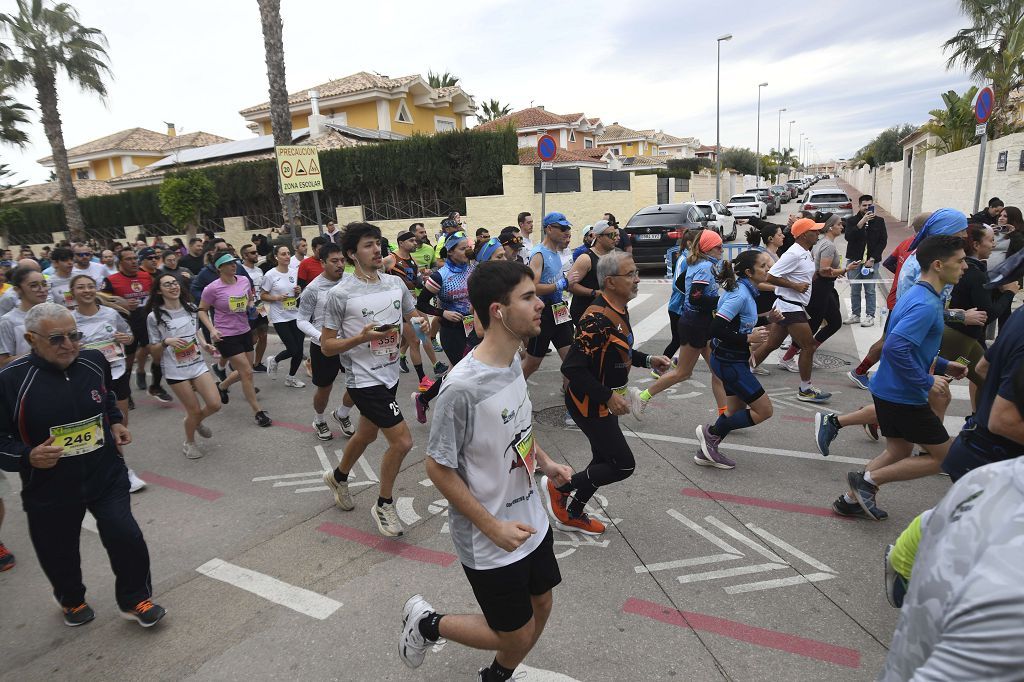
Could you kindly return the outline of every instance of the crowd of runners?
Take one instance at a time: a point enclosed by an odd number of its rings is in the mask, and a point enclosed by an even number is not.
[[[628,310],[641,282],[628,239],[611,213],[585,227],[583,247],[569,250],[573,227],[562,213],[520,214],[515,225],[468,234],[460,214],[448,215],[432,243],[422,222],[413,224],[390,244],[372,223],[333,224],[311,241],[257,238],[239,248],[211,235],[175,245],[131,245],[102,253],[81,243],[48,250],[45,262],[26,254],[6,272],[0,312],[0,469],[19,473],[32,543],[68,626],[84,625],[96,616],[84,597],[77,540],[84,514],[91,511],[117,579],[116,596],[122,614],[148,628],[167,613],[153,601],[146,542],[130,511],[129,495],[146,485],[131,469],[132,374],[137,392],[184,407],[181,454],[190,460],[204,456],[202,440],[216,437],[209,418],[241,398],[259,428],[273,425],[273,405],[262,403],[253,375],[264,372],[297,392],[306,387],[316,439],[333,440],[327,414],[347,437],[339,466],[322,474],[338,509],[355,509],[348,481],[356,462],[380,437],[385,441],[377,498],[368,511],[381,536],[403,536],[392,487],[414,440],[402,407],[424,425],[431,414],[425,472],[450,504],[451,538],[483,614],[448,615],[417,594],[405,604],[398,652],[414,668],[440,638],[497,653],[479,679],[507,681],[538,640],[552,609],[552,590],[561,580],[550,527],[599,537],[607,528],[586,509],[597,490],[629,478],[637,467],[619,418],[643,420],[654,397],[691,376],[699,359],[711,368],[714,421],[690,426],[700,444],[693,463],[726,471],[738,465],[723,451],[730,432],[761,426],[773,417],[773,403],[758,379],[778,348],[778,368],[798,374],[795,399],[824,406],[832,397],[812,383],[816,350],[846,324],[874,325],[879,266],[894,273],[881,338],[848,378],[870,394],[864,407],[850,414],[817,413],[813,436],[824,457],[845,426],[860,425],[885,449],[864,468],[838,481],[834,513],[878,522],[889,515],[877,504],[881,485],[946,472],[957,486],[901,533],[885,553],[889,600],[903,610],[884,677],[903,680],[928,669],[934,679],[978,679],[1022,662],[1012,637],[1003,645],[975,641],[997,626],[970,617],[981,608],[1008,615],[1022,604],[1019,514],[1024,478],[1015,458],[1024,453],[1024,314],[1011,308],[1024,268],[1024,225],[1020,211],[995,199],[974,217],[947,208],[913,218],[914,234],[885,257],[889,230],[868,195],[852,217],[794,214],[785,227],[752,219],[745,248],[728,260],[715,229],[691,229],[665,257],[672,293],[665,303],[673,338],[661,354],[636,349]],[[527,381],[552,351],[561,368],[566,424],[588,440],[593,459],[578,471],[549,457],[536,436]],[[969,381],[972,415],[954,439],[943,424],[953,382]],[[843,320],[836,280],[853,275],[852,316]],[[419,387],[411,396],[398,396],[400,374],[415,371]],[[14,567],[15,557],[0,543],[0,571]],[[641,390],[632,369],[654,374],[655,382]],[[269,325],[283,348],[267,356]],[[840,257],[835,239],[845,234],[846,256]],[[985,578],[1000,570],[1003,589]],[[0,523],[6,485],[0,475]]]

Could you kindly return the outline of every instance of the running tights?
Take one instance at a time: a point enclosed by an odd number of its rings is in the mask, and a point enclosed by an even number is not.
[[[465,353],[467,342],[465,331],[462,322],[454,323],[447,323],[447,321],[440,325],[439,330],[439,338],[442,348],[449,360],[452,368],[462,359]]]
[[[303,348],[304,334],[298,329],[296,320],[293,320],[281,323],[274,323],[274,328],[286,348],[275,356],[275,361],[279,363],[285,359],[290,358],[289,376],[295,375],[303,361]]]
[[[819,345],[823,343],[840,329],[843,325],[839,296],[833,285],[831,289],[824,291],[817,301],[812,292],[812,299],[808,305],[807,309],[810,327],[815,339]],[[823,322],[827,323],[827,327],[821,328]]]
[[[568,507],[569,514],[576,517],[582,513],[585,505],[600,487],[623,480],[631,476],[635,468],[635,459],[618,424],[618,417],[614,415],[603,417],[586,417],[581,414],[571,397],[567,394],[566,405],[576,424],[588,439],[592,450],[592,460],[586,468],[574,474],[571,479],[569,489],[574,491],[573,500]]]
[[[668,345],[666,346],[663,354],[667,357],[671,359],[679,348],[681,344],[681,339],[678,328],[678,323],[680,316],[672,311],[668,311],[670,321],[671,339]]]

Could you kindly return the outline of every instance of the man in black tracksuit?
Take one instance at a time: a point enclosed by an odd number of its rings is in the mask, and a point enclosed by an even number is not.
[[[79,349],[80,337],[73,316],[62,306],[47,302],[34,307],[25,319],[26,337],[33,350],[0,370],[0,469],[19,473],[23,484],[22,497],[32,543],[68,626],[84,625],[96,616],[86,602],[80,563],[79,538],[86,509],[94,515],[102,543],[107,550],[116,579],[115,594],[122,615],[147,627],[156,624],[166,611],[153,603],[148,550],[143,535],[131,512],[127,470],[118,448],[132,442],[111,387],[110,368],[101,351]]]
[[[882,256],[887,243],[887,228],[883,218],[876,215],[873,197],[864,194],[858,199],[859,212],[844,221],[844,235],[847,242],[847,263],[862,261],[862,267],[849,272],[851,295],[851,317],[846,320],[847,324],[859,323],[867,328],[875,323],[876,302],[876,283],[857,283],[858,279],[876,280],[877,276],[878,266],[882,261]],[[861,292],[862,288],[865,300],[865,318],[861,321]],[[864,274],[861,268],[870,268],[870,272]]]

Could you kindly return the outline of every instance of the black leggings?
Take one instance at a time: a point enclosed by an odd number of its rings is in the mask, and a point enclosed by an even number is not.
[[[289,376],[295,375],[303,360],[303,346],[304,334],[298,329],[296,320],[293,320],[281,323],[274,323],[274,327],[285,348],[275,356],[275,361],[279,363],[285,359],[290,358]]]
[[[663,354],[667,357],[671,359],[679,348],[681,343],[678,327],[678,323],[680,316],[672,311],[668,311],[670,321],[671,339],[668,345],[666,346]]]
[[[843,324],[839,295],[835,288],[834,280],[818,279],[814,280],[811,299],[807,305],[808,323],[816,341],[819,345],[823,343],[840,329]],[[828,323],[825,328],[821,328],[822,322]]]
[[[452,367],[462,359],[465,353],[467,343],[467,339],[462,321],[453,324],[446,321],[440,325],[439,330],[440,341],[442,348],[449,360]]]
[[[592,452],[592,460],[586,468],[574,474],[571,480],[571,486],[574,491],[574,503],[570,503],[570,511],[576,513],[581,512],[584,505],[600,487],[626,479],[633,474],[635,467],[635,459],[618,424],[618,417],[614,415],[603,417],[586,417],[582,415],[567,391],[565,401],[569,412],[576,424],[589,440]]]

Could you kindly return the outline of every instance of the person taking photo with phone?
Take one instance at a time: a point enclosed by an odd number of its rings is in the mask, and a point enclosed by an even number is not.
[[[877,215],[873,197],[869,195],[863,195],[858,199],[859,211],[845,221],[845,235],[847,246],[846,258],[848,263],[860,262],[862,267],[849,271],[851,295],[851,316],[845,320],[845,324],[860,324],[864,327],[871,327],[875,324],[876,301],[876,287],[874,281],[877,277],[878,265],[882,260],[882,255],[887,243],[887,229],[884,219]],[[861,304],[863,290],[865,318],[861,318]],[[856,280],[868,280],[863,283]]]

